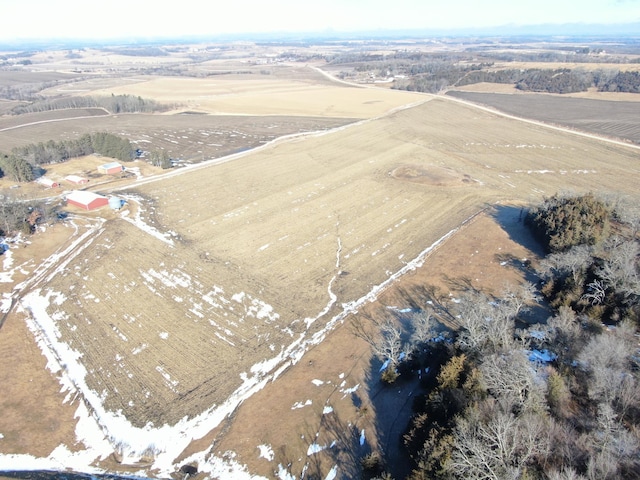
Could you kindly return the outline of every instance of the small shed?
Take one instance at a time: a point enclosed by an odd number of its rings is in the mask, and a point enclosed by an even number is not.
[[[40,184],[48,188],[55,188],[59,187],[59,183],[45,177],[41,177],[37,179],[36,178],[36,183]]]
[[[93,210],[108,205],[109,201],[107,197],[93,192],[85,191],[73,191],[67,195],[66,199],[68,205],[72,205],[87,210]]]
[[[104,174],[116,174],[120,173],[124,170],[124,166],[117,162],[113,162],[105,164],[104,164],[98,167],[98,172]]]
[[[90,181],[86,178],[75,175],[69,175],[65,177],[65,180],[71,183],[79,185],[82,184],[86,184]]]

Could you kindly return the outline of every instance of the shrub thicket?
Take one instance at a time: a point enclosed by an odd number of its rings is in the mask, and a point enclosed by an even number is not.
[[[525,219],[525,223],[530,227],[534,235],[544,246],[548,252],[561,252],[581,244],[593,245],[603,240],[608,235],[611,212],[605,203],[589,193],[584,195],[576,196],[569,196],[555,195],[544,200],[541,205],[530,210]]]

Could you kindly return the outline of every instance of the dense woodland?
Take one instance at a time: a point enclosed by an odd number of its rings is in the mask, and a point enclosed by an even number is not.
[[[369,72],[376,78],[395,77],[393,88],[421,92],[437,93],[448,88],[484,82],[515,84],[517,88],[525,91],[555,93],[570,93],[584,91],[592,87],[604,92],[640,92],[640,73],[628,72],[614,69],[592,69],[590,63],[637,63],[636,57],[603,57],[597,49],[584,48],[565,52],[534,52],[530,53],[516,52],[510,53],[471,49],[464,52],[432,53],[400,51],[392,54],[366,53],[353,53],[338,55],[326,59],[332,64],[349,66],[356,72]],[[549,64],[549,68],[511,69],[493,70],[496,61],[504,62],[515,61],[544,62]],[[553,63],[568,62],[585,65],[573,69],[563,68],[553,68]],[[347,78],[352,75],[344,71],[340,77]]]
[[[29,182],[40,176],[44,165],[66,161],[71,158],[94,154],[98,154],[123,161],[130,161],[135,158],[136,153],[128,139],[105,132],[99,132],[92,134],[85,134],[76,140],[69,140],[58,142],[51,140],[45,143],[41,142],[14,148],[9,155],[0,154],[0,177],[5,176],[17,182]]]
[[[446,68],[436,69],[432,72],[413,75],[407,80],[397,82],[393,88],[416,91],[436,93],[446,88],[484,82],[514,84],[519,90],[535,92],[554,93],[564,94],[585,91],[593,87],[602,92],[619,92],[640,93],[640,73],[634,72],[589,71],[577,69],[528,69],[523,71],[519,69],[511,69],[496,71],[490,71],[484,70],[477,66],[470,66],[462,67],[450,65]]]
[[[471,288],[453,305],[434,291],[428,307],[401,322],[391,319],[372,333],[361,324],[354,326],[355,334],[367,340],[387,367],[380,381],[398,383],[428,366],[430,371],[421,378],[423,393],[415,397],[413,417],[401,441],[414,463],[409,480],[442,479],[531,479],[578,480],[637,479],[640,475],[640,363],[637,334],[640,317],[640,245],[637,238],[639,219],[634,205],[603,200],[589,194],[581,196],[553,196],[531,210],[526,220],[536,235],[543,240],[550,253],[537,265],[528,267],[540,280],[539,285],[507,286],[497,298]],[[385,469],[384,452],[373,452],[361,460],[366,478],[393,478]],[[554,310],[545,323],[532,324],[528,312],[541,302],[549,303]],[[436,333],[441,320],[456,321],[461,328],[446,335]]]

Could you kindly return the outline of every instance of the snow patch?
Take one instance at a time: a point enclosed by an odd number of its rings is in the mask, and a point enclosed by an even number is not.
[[[297,402],[290,408],[293,410],[301,408],[303,408],[306,406],[312,405],[312,401],[313,400],[309,399],[303,404],[302,402]]]
[[[326,477],[325,476],[325,480],[334,480],[337,476],[338,471],[338,467],[336,464],[328,473]]]
[[[262,444],[257,447],[260,451],[259,458],[264,458],[268,461],[273,461],[274,457],[274,453],[271,446]]]

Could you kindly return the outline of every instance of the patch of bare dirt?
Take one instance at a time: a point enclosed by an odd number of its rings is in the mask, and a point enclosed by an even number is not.
[[[472,182],[472,178],[467,175],[461,175],[453,170],[444,167],[432,166],[425,167],[417,165],[401,165],[392,170],[389,174],[394,178],[420,184],[438,186],[450,186],[463,185]]]

